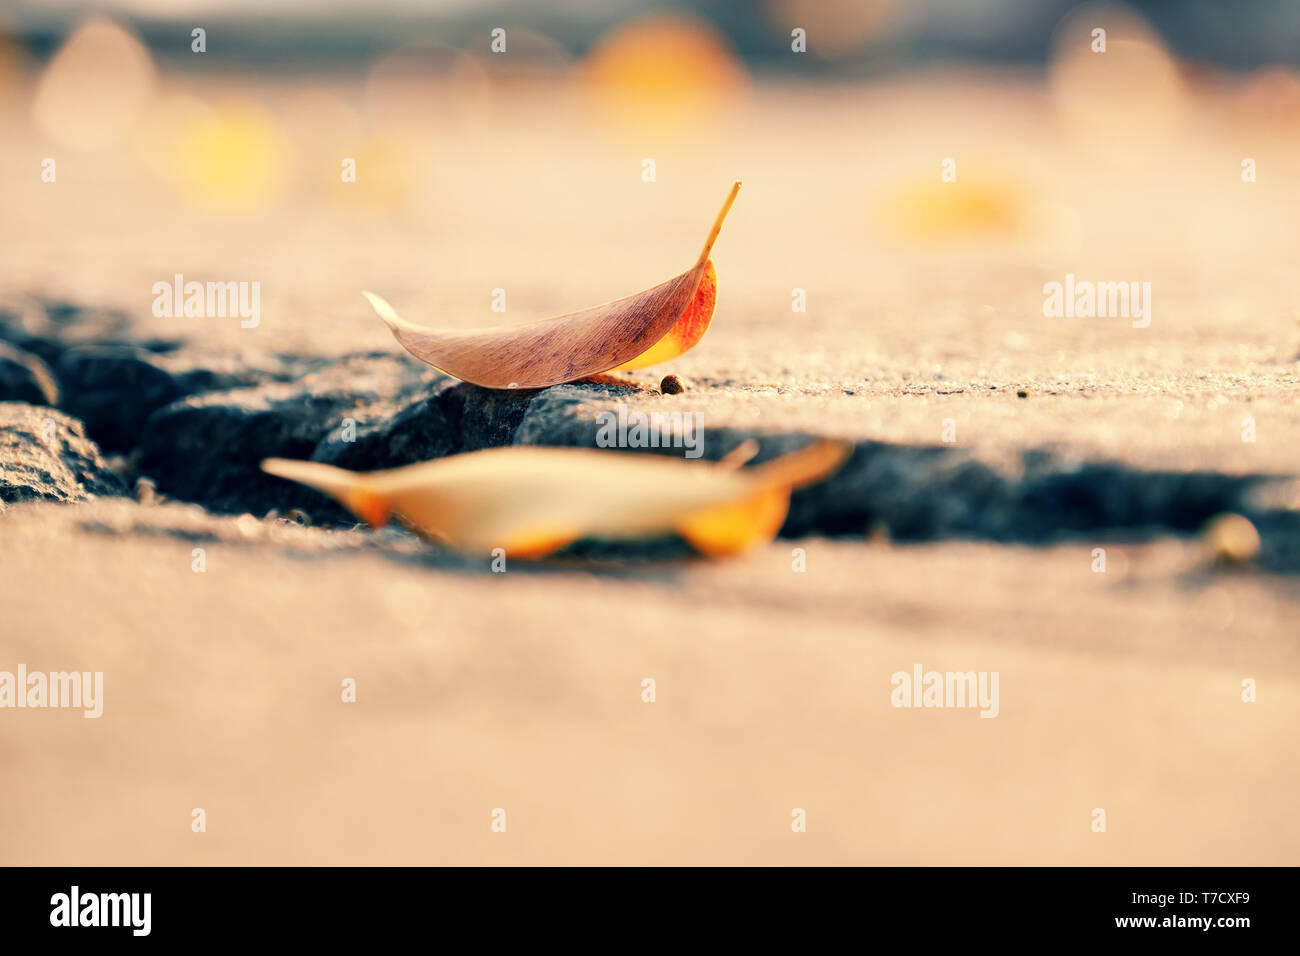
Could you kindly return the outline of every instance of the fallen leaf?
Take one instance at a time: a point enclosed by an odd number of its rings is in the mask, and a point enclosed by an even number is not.
[[[719,212],[696,263],[686,272],[635,295],[577,312],[514,326],[499,326],[478,330],[440,330],[421,327],[402,319],[388,302],[371,292],[362,292],[381,319],[389,326],[398,342],[417,358],[461,380],[489,388],[530,388],[554,385],[613,370],[631,370],[666,361],[694,347],[707,329],[716,305],[716,273],[709,255],[742,183],[736,182]]]
[[[705,554],[717,556],[737,553],[774,538],[785,518],[792,489],[823,479],[846,459],[850,445],[819,440],[802,449],[752,468],[739,467],[755,446],[746,442],[719,464],[654,455],[587,449],[512,446],[469,453],[384,471],[360,474],[317,462],[267,459],[262,470],[329,494],[370,525],[381,526],[393,515],[423,536],[467,553],[487,555],[499,547],[512,557],[537,558],[551,553],[580,538],[634,539],[676,532]]]

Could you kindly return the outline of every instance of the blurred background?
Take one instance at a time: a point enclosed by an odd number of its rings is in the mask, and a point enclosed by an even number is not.
[[[541,4],[519,0],[131,0],[10,2],[6,3],[10,26],[33,53],[49,55],[80,16],[92,10],[130,22],[147,45],[167,57],[178,25],[220,25],[223,41],[248,64],[274,64],[279,70],[310,69],[326,57],[337,67],[350,61],[360,68],[416,31],[431,31],[448,44],[474,50],[487,30],[507,24],[530,32],[531,56],[585,57],[600,45],[610,30],[639,15],[677,11],[694,15],[720,33],[748,67],[760,70],[790,70],[788,24],[802,25],[811,35],[809,51],[825,76],[885,72],[932,59],[963,59],[1042,64],[1053,30],[1078,0],[759,0],[682,0],[673,4],[641,0],[562,0]],[[1274,62],[1295,63],[1300,55],[1300,13],[1293,4],[1271,0],[1135,0],[1128,6],[1158,30],[1179,56],[1244,71]]]

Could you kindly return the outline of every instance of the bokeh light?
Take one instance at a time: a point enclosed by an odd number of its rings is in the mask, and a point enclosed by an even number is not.
[[[190,116],[178,131],[171,168],[177,182],[190,197],[210,207],[239,212],[264,205],[280,192],[287,176],[290,159],[289,142],[273,116],[263,107],[253,101],[233,100]]]
[[[124,141],[154,91],[158,78],[149,52],[131,32],[106,19],[92,18],[77,27],[48,65],[40,81],[33,104],[33,116],[38,127],[62,144],[85,149],[118,145]]]
[[[1090,2],[1072,10],[1057,28],[1049,72],[1050,91],[1062,132],[1079,148],[1118,161],[1141,162],[1154,146],[1172,137],[1181,127],[1185,118],[1185,90],[1178,65],[1157,34],[1139,15],[1122,6]],[[1093,48],[1104,39],[1104,52]],[[1098,29],[1105,31],[1104,37],[1093,36]]]
[[[589,95],[606,123],[612,128],[656,135],[683,134],[728,108],[749,88],[746,70],[721,34],[703,19],[683,14],[662,14],[639,19],[619,27],[601,39],[577,70],[579,85]]]

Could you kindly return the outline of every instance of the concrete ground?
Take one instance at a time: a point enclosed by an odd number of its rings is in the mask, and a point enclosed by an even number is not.
[[[1092,573],[1088,547],[1025,548],[966,543],[908,547],[805,539],[806,572],[791,571],[791,542],[777,543],[743,560],[636,568],[512,568],[503,574],[433,564],[414,541],[369,545],[364,533],[288,528],[244,534],[238,520],[180,514],[150,521],[186,534],[127,534],[136,505],[31,505],[6,519],[7,654],[35,669],[102,669],[105,716],[91,721],[72,711],[8,711],[4,716],[6,863],[145,864],[529,863],[1292,864],[1300,837],[1292,802],[1300,667],[1292,625],[1300,608],[1293,591],[1248,573],[1206,573],[1196,547],[1167,540],[1111,551],[1106,574]],[[982,720],[976,710],[892,708],[890,675],[913,669],[999,672],[999,714]],[[193,808],[206,810],[207,833],[190,832]],[[1242,680],[1257,680],[1258,702],[1242,703]],[[790,831],[795,808],[807,810],[807,833]],[[206,572],[192,572],[192,548],[206,549]],[[341,702],[343,679],[356,680],[356,703]],[[1091,832],[1094,808],[1106,810],[1106,833]],[[507,832],[491,832],[495,808],[506,810]],[[643,702],[644,679],[655,681],[655,702]]]

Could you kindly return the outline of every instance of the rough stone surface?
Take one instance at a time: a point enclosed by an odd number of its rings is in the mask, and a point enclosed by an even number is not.
[[[368,415],[372,406],[408,401],[431,388],[440,376],[432,370],[395,356],[354,356],[294,382],[208,393],[179,400],[159,410],[149,419],[139,446],[139,472],[155,480],[162,493],[198,503],[223,513],[302,507],[313,516],[344,520],[343,512],[321,495],[261,472],[258,464],[267,457],[307,458],[345,418]]]
[[[25,351],[36,355],[52,367],[56,366],[63,351],[80,346],[99,346],[112,344],[149,346],[157,350],[167,350],[179,344],[174,340],[142,339],[134,329],[129,316],[121,310],[72,303],[56,299],[44,299],[38,296],[10,295],[0,302],[0,338]]]
[[[467,452],[514,443],[516,431],[532,402],[538,394],[544,394],[546,390],[500,390],[488,389],[467,383],[457,383],[441,395],[441,402],[444,413],[456,436],[456,444],[459,451]]]
[[[326,364],[307,360],[292,360],[251,352],[241,354],[186,348],[162,354],[132,346],[99,346],[68,349],[61,356],[57,370],[64,395],[63,408],[86,422],[87,429],[106,451],[123,451],[135,448],[151,413],[185,395],[253,386],[265,383],[292,380]]]
[[[125,451],[135,446],[150,414],[185,394],[172,375],[158,365],[150,353],[130,346],[94,346],[67,350],[62,354],[57,368],[63,395],[63,408],[70,414],[83,420],[89,433],[107,451]]]
[[[37,405],[54,406],[58,404],[58,386],[48,366],[38,357],[0,342],[0,401],[18,401]]]
[[[95,495],[125,495],[126,489],[101,457],[99,450],[87,437],[82,423],[54,409],[22,403],[0,402],[0,501],[15,502],[36,499],[59,501],[81,501]]]
[[[372,406],[353,416],[355,424],[350,434],[344,426],[335,427],[314,449],[311,459],[358,471],[369,471],[396,467],[454,454],[458,449],[455,432],[444,411],[440,395],[433,395],[399,409],[388,406]]]
[[[592,384],[584,383],[560,385],[536,392],[515,429],[515,443],[525,445],[558,445],[578,447],[596,447],[596,435],[599,427],[597,417],[602,412],[617,412],[618,403],[636,403],[639,411],[668,410],[657,403],[655,393],[630,382],[624,383],[603,382]]]

